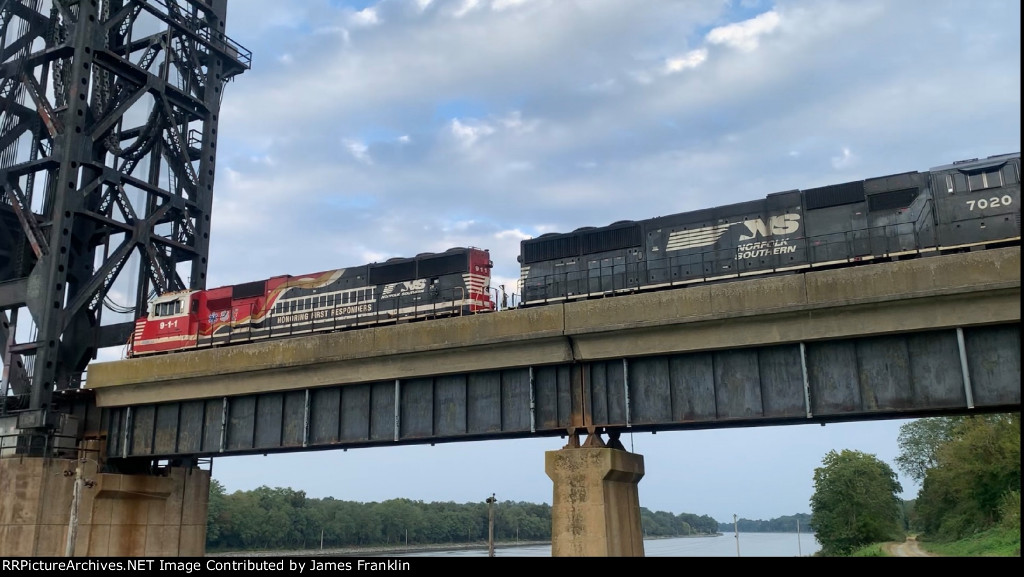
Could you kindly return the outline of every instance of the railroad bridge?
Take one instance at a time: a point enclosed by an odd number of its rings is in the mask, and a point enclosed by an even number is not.
[[[638,496],[644,457],[626,451],[615,441],[620,432],[777,425],[1020,410],[1020,248],[998,249],[730,282],[416,323],[306,336],[90,365],[87,386],[102,414],[92,447],[113,465],[164,460],[172,464],[166,478],[94,472],[105,483],[126,483],[149,498],[149,507],[182,507],[192,519],[166,527],[155,514],[136,524],[134,535],[173,534],[196,547],[205,531],[206,474],[188,465],[195,456],[224,457],[243,454],[567,435],[566,449],[547,453],[546,470],[554,484],[553,555],[643,555]],[[117,530],[94,522],[100,505],[93,505],[92,530],[79,533],[78,551],[103,550],[94,540]],[[56,486],[38,506],[66,512],[71,492],[69,480],[50,480]],[[585,540],[569,527],[569,517],[586,519]],[[586,485],[590,501],[580,504],[570,493]],[[52,528],[56,540],[66,526]]]
[[[250,68],[253,54],[225,34],[227,0],[0,1],[0,321],[0,352],[4,367],[0,403],[0,556],[190,556],[204,554],[209,471],[197,467],[197,458],[335,448],[567,435],[567,448],[547,454],[546,470],[553,482],[553,555],[643,555],[637,495],[644,462],[615,441],[622,431],[754,426],[1020,410],[1020,254],[1016,247],[722,283],[465,317],[294,338],[108,363],[91,363],[98,350],[127,342],[133,323],[104,322],[104,310],[143,316],[150,294],[205,288],[220,107],[227,83]],[[116,283],[132,296],[130,306],[113,308],[109,297]]]

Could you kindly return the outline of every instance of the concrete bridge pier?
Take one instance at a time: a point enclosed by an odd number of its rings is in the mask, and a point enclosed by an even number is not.
[[[577,435],[570,435],[570,443],[560,450],[547,452],[545,456],[546,473],[553,482],[552,523],[552,557],[644,557],[643,535],[637,486],[644,473],[643,455],[627,452],[619,442],[617,433],[613,433],[607,446],[593,431],[581,446]]]
[[[205,552],[206,527],[210,471],[192,467],[167,467],[155,475],[134,475],[103,473],[94,456],[99,454],[97,443],[88,441],[80,459],[10,456],[0,459],[0,557],[66,557],[102,557],[106,556],[145,557],[203,556]],[[69,533],[74,537],[69,548]]]

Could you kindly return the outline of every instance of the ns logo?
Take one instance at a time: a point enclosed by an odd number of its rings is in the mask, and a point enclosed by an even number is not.
[[[800,214],[787,213],[789,214],[776,215],[770,217],[767,224],[761,219],[755,219],[744,221],[743,224],[749,231],[749,235],[745,234],[740,235],[739,240],[744,241],[753,240],[759,236],[764,237],[772,235],[785,235],[797,232],[799,229]]]
[[[671,231],[666,246],[667,251],[689,250],[715,245],[727,232],[738,233],[738,242],[744,242],[751,241],[759,237],[763,238],[778,235],[787,235],[797,232],[800,227],[800,214],[794,213],[788,213],[771,216],[766,220],[758,218],[738,222],[717,224],[694,229]]]
[[[388,284],[384,286],[381,294],[381,298],[392,298],[400,296],[402,293],[409,294],[414,294],[422,292],[426,287],[427,283],[426,279],[418,279],[414,280]]]

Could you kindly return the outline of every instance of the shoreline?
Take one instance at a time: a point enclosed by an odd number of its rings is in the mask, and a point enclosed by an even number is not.
[[[364,557],[385,556],[392,554],[420,553],[434,551],[469,550],[485,550],[489,547],[486,542],[475,542],[471,543],[428,544],[416,545],[392,545],[337,547],[320,549],[259,551],[229,551],[213,553],[206,553],[205,557],[306,557],[339,556]],[[495,543],[495,550],[522,547],[550,545],[552,541],[521,541],[519,542],[501,542]],[[648,537],[644,540],[655,540],[662,539],[720,537],[722,533],[715,534]]]
[[[485,542],[454,544],[393,545],[349,547],[342,547],[318,549],[270,551],[233,551],[213,553],[207,553],[205,557],[308,557],[331,556],[348,556],[359,557],[382,556],[399,553],[417,553],[433,551],[468,550],[486,550],[489,545]],[[519,547],[550,545],[551,541],[522,541],[520,542],[505,542],[495,543],[495,550]]]

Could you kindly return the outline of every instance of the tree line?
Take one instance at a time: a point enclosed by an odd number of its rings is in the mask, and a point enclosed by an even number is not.
[[[733,522],[720,522],[719,531],[726,533],[737,531],[745,533],[762,532],[793,533],[800,532],[806,532],[810,533],[814,531],[810,523],[810,514],[795,514],[767,520],[753,520],[741,518]]]
[[[207,551],[293,550],[394,545],[455,544],[486,541],[488,537],[488,505],[484,502],[457,503],[451,502],[426,502],[403,499],[367,503],[306,497],[305,492],[284,488],[260,487],[250,491],[237,491],[228,495],[222,483],[213,478],[210,488],[207,530]],[[494,504],[494,535],[497,542],[536,541],[551,541],[551,505],[522,502],[504,501]],[[684,513],[675,514],[641,508],[641,523],[647,536],[679,536],[717,533],[718,522],[710,517]]]
[[[1020,413],[915,419],[901,427],[898,441],[900,452],[896,459],[897,468],[922,485],[916,500],[905,503],[898,497],[903,490],[893,469],[873,455],[847,450],[829,452],[814,473],[814,493],[811,499],[811,521],[821,548],[820,555],[831,556],[845,555],[870,544],[903,539],[907,531],[921,533],[926,540],[954,541],[998,527],[1014,533],[1019,544],[1020,516]]]
[[[913,420],[900,428],[897,467],[922,485],[917,500],[902,502],[902,487],[893,468],[875,456],[852,450],[829,451],[815,471],[810,515],[800,514],[765,521],[742,519],[735,524],[686,513],[678,514],[641,508],[641,521],[646,537],[665,537],[716,534],[720,532],[794,532],[798,529],[815,533],[823,556],[846,555],[865,545],[903,539],[907,531],[922,533],[929,540],[956,540],[997,526],[1015,531],[1019,542],[1020,515],[1020,413],[942,417]],[[291,550],[390,545],[455,544],[488,540],[488,507],[486,503],[425,502],[402,499],[368,503],[308,498],[303,491],[264,487],[227,494],[222,484],[214,479],[210,488],[207,533],[207,550]],[[551,505],[506,501],[495,504],[494,536],[498,542],[551,541]]]

